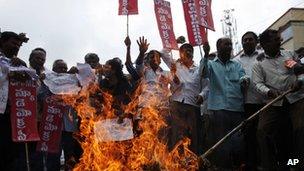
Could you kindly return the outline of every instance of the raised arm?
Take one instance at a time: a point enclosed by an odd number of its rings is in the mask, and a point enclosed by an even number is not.
[[[138,41],[137,39],[137,43],[139,47],[139,54],[137,59],[136,60],[136,69],[139,75],[141,76],[143,75],[144,67],[144,57],[147,50],[148,50],[149,44],[145,38],[144,37],[140,37]]]
[[[210,47],[208,42],[206,42],[203,46],[204,54],[204,58],[202,58],[200,62],[199,69],[200,76],[205,77],[209,77],[209,68],[208,63],[209,59]]]
[[[150,44],[148,42],[147,44],[147,39],[144,38],[144,36],[140,37],[139,36],[139,40],[137,40],[137,43],[139,47],[139,54],[137,59],[136,60],[136,65],[140,65],[143,64],[145,54],[148,49],[148,48]]]
[[[131,58],[130,52],[131,42],[130,38],[127,36],[124,41],[125,44],[127,48],[126,57],[126,61],[125,63],[127,70],[132,77],[134,81],[138,81],[136,80],[140,79],[140,77],[135,68],[133,65]]]

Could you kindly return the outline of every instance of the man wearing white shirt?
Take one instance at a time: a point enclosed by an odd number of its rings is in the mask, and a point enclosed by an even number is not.
[[[25,62],[18,58],[17,57],[20,48],[23,42],[27,42],[28,39],[25,36],[25,34],[17,34],[13,32],[2,32],[0,40],[0,77],[1,75],[0,82],[0,104],[1,102],[0,120],[0,170],[11,170],[16,168],[16,158],[18,154],[19,156],[20,151],[18,143],[15,143],[12,141],[11,132],[10,107],[8,101],[9,101],[8,92],[8,86],[9,68],[13,66],[26,66]],[[26,80],[28,75],[23,72],[14,72],[14,74],[11,74],[10,77],[19,80]]]
[[[173,147],[177,143],[184,138],[188,137],[191,141],[190,148],[196,155],[202,152],[200,147],[201,141],[201,135],[202,127],[200,117],[200,105],[202,101],[207,99],[208,94],[209,90],[207,85],[202,85],[202,67],[201,65],[198,67],[194,65],[193,56],[193,46],[187,43],[181,46],[179,50],[180,58],[176,61],[167,53],[163,53],[162,58],[168,67],[171,68],[171,72],[175,73],[171,87],[172,95],[170,99],[170,110],[172,131],[171,136],[171,144]]]
[[[258,41],[258,36],[253,32],[248,31],[242,37],[242,44],[244,52],[237,56],[234,60],[240,63],[244,69],[246,74],[250,79],[250,83],[248,89],[244,91],[245,99],[244,109],[245,111],[245,118],[249,117],[256,112],[262,107],[262,97],[256,90],[253,85],[252,78],[252,69],[254,64],[257,60],[257,58],[261,52],[256,49]],[[258,117],[248,124],[243,128],[245,143],[245,153],[246,157],[245,159],[246,165],[246,169],[251,170],[255,170],[257,167],[257,157],[258,145],[256,137],[256,131],[257,129]]]

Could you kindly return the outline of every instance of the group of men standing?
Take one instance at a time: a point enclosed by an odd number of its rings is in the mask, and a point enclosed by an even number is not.
[[[128,36],[125,41],[127,52],[125,64],[130,75],[126,77],[122,71],[123,64],[119,58],[114,58],[106,62],[104,66],[100,66],[98,55],[90,53],[85,57],[85,61],[95,71],[97,83],[102,91],[106,91],[112,94],[114,98],[114,106],[117,116],[124,116],[120,104],[127,104],[132,100],[129,96],[139,84],[144,84],[145,88],[139,96],[139,108],[143,109],[151,105],[146,99],[154,95],[161,101],[153,107],[170,109],[158,111],[169,113],[166,121],[169,128],[165,133],[169,150],[173,149],[178,142],[187,137],[191,140],[190,149],[195,155],[200,155],[245,119],[255,113],[271,100],[288,90],[292,88],[293,92],[260,113],[259,117],[243,125],[241,133],[235,134],[214,152],[209,158],[214,170],[237,169],[241,167],[247,170],[257,170],[259,165],[264,170],[288,170],[288,159],[297,157],[300,161],[299,167],[304,167],[304,114],[304,89],[302,88],[304,67],[300,60],[302,56],[280,49],[281,41],[279,32],[275,30],[266,30],[259,37],[253,32],[246,32],[242,38],[243,52],[235,58],[232,57],[232,41],[228,38],[220,38],[216,43],[217,52],[215,58],[211,60],[210,48],[207,42],[203,47],[205,53],[198,66],[193,61],[194,47],[187,42],[179,47],[179,58],[175,60],[169,50],[152,50],[146,53],[149,45],[145,38],[140,38],[137,42],[139,46],[139,54],[134,67],[131,59],[130,50],[131,42]],[[5,72],[5,67],[20,66],[26,67],[26,63],[17,57],[20,46],[27,41],[26,37],[12,32],[3,32],[0,40],[0,57],[1,67],[0,88],[5,87],[3,80],[14,78],[21,81],[28,78],[26,73],[9,74]],[[11,135],[10,114],[9,97],[1,100],[1,104],[6,104],[0,115],[0,154],[0,166],[1,170],[16,168],[16,163],[21,147],[15,148],[21,144],[12,142]],[[46,58],[46,51],[41,48],[35,48],[29,58],[30,68],[34,69],[39,77],[37,92],[41,100],[52,93],[44,82],[46,72],[50,72],[44,66]],[[76,152],[71,147],[79,148],[71,133],[77,130],[77,123],[64,130],[62,146],[67,142],[75,141],[65,145],[67,154],[72,153],[67,160],[72,160]],[[77,68],[73,67],[68,71],[67,64],[62,60],[55,60],[52,72],[74,74],[78,72]],[[133,123],[139,125],[144,116],[136,115]],[[160,67],[161,58],[171,71],[165,71]],[[207,106],[207,110],[201,112],[201,105]],[[58,154],[54,159],[54,163],[58,163]],[[47,169],[60,169],[51,165]],[[258,42],[262,48],[257,48]],[[38,123],[42,119],[38,116]],[[42,110],[38,106],[38,112]],[[77,115],[73,119],[77,121]],[[33,159],[39,160],[39,156]],[[74,110],[70,108],[69,113]]]

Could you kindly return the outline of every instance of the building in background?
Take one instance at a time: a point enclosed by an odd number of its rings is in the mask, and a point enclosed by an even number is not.
[[[304,8],[291,8],[286,12],[272,24],[268,27],[268,29],[272,29],[279,30],[280,33],[283,41],[281,47],[287,50],[291,50],[292,51],[299,49],[300,47],[304,47]]]

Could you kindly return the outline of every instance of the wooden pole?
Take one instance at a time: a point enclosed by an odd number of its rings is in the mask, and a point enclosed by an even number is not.
[[[129,36],[129,15],[127,13],[127,36]]]
[[[28,145],[26,141],[25,145],[26,159],[27,171],[30,171],[30,165],[29,156]]]
[[[244,125],[260,114],[261,114],[261,112],[265,110],[273,104],[284,97],[284,96],[288,94],[293,90],[291,89],[288,90],[277,97],[271,101],[262,108],[248,118],[242,122],[236,127],[227,134],[220,140],[214,145],[209,149],[202,155],[199,158],[199,164],[202,165],[209,165],[210,163],[206,158],[217,148],[230,137],[235,133],[241,129]]]

